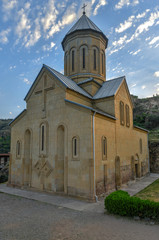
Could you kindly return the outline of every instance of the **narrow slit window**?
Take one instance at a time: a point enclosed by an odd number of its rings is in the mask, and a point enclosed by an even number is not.
[[[85,48],[83,48],[83,69],[85,69]]]
[[[20,156],[20,150],[21,152],[20,145],[20,141],[17,141],[17,156]]]
[[[74,137],[72,140],[72,150],[73,158],[77,159],[78,157],[79,159],[79,141],[78,137]]]
[[[41,144],[41,150],[44,151],[44,125],[42,125],[42,131],[41,135],[42,139]]]
[[[72,50],[72,71],[74,71],[74,50]]]
[[[66,73],[65,74],[67,75],[67,55],[65,55],[65,71]]]
[[[140,146],[140,154],[142,154],[142,140],[141,138],[139,142]]]
[[[94,70],[96,70],[96,50],[94,48]]]
[[[121,125],[124,125],[124,104],[121,100],[120,105],[120,121]]]
[[[126,105],[126,126],[129,127],[130,127],[130,114],[129,107],[130,106]]]
[[[102,75],[104,72],[104,54],[102,52]]]
[[[102,137],[102,151],[103,159],[107,159],[107,141],[106,137]]]

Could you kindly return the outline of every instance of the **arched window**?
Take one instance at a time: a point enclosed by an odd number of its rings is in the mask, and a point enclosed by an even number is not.
[[[40,127],[40,147],[39,145],[40,154],[46,155],[48,151],[48,124],[45,122],[41,124]]]
[[[19,140],[18,139],[16,146],[16,156],[19,157],[20,157],[21,153],[21,145]]]
[[[83,69],[85,69],[85,48],[82,49],[83,61]]]
[[[141,155],[142,153],[142,139],[139,140],[140,153]]]
[[[76,135],[76,137],[73,137],[72,142],[72,154],[74,159],[78,159],[79,157],[79,139]]]
[[[96,64],[97,66],[96,62],[97,64],[96,53],[96,49],[93,50],[94,54],[93,52],[94,56],[94,70],[96,70]]]
[[[124,104],[121,100],[120,102],[120,121],[121,125],[124,125]]]
[[[103,160],[107,159],[107,139],[104,135],[102,138],[102,158]]]
[[[44,147],[45,133],[45,127],[43,124],[41,127],[41,151],[44,151]]]
[[[129,106],[126,104],[125,108],[126,112],[126,126],[129,127],[130,127],[130,115]]]
[[[72,71],[74,71],[74,64],[75,52],[76,51],[72,50]]]

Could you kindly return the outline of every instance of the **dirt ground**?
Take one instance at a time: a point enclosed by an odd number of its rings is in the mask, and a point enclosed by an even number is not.
[[[155,240],[159,239],[159,225],[150,225],[150,223],[132,220],[132,219],[117,217],[104,214],[104,206],[103,209],[103,213],[98,213],[83,211],[82,212],[55,206],[49,204],[10,195],[0,193],[0,240],[74,240],[99,240],[103,239],[110,240],[129,240],[127,239],[136,240]]]

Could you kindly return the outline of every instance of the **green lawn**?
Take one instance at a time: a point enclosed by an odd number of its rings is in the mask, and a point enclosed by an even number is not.
[[[136,197],[138,197],[142,199],[146,199],[145,200],[147,199],[152,200],[158,202],[159,202],[159,179],[157,180],[147,187],[137,194],[136,193]]]

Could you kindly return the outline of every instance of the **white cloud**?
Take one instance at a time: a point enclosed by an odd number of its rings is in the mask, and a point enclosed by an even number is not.
[[[130,54],[135,55],[137,55],[141,50],[142,49],[138,49],[138,50],[134,52],[132,51],[131,50]]]
[[[159,43],[157,44],[156,44],[154,48],[155,48],[159,47]]]
[[[142,85],[144,86],[140,87],[144,90],[146,87],[146,85]]]
[[[157,71],[154,73],[154,77],[159,77],[159,71]]]
[[[158,40],[159,42],[159,36],[155,37],[149,42],[149,45],[151,45],[157,42]]]
[[[28,32],[31,27],[30,20],[28,18],[26,13],[23,8],[18,12],[18,25],[16,27],[16,32],[20,39],[23,35],[23,33],[27,31]]]
[[[129,20],[125,20],[124,23],[120,23],[120,27],[119,28],[115,28],[115,32],[120,33],[131,27],[133,23],[133,18],[134,20],[135,16],[131,16],[127,19]]]
[[[24,7],[26,8],[24,9],[29,9],[31,5],[30,2],[27,2]]]
[[[106,0],[99,0],[99,1],[94,10],[93,15],[97,15],[98,11],[100,7],[106,5],[107,4]]]
[[[134,88],[137,84],[136,83],[132,85],[131,84],[130,88]]]
[[[43,48],[44,51],[50,51],[55,45],[55,43],[53,42],[51,42],[50,45],[44,45]]]
[[[150,9],[146,9],[146,11],[142,13],[137,15],[136,18],[139,19],[145,17],[146,13],[150,11]]]
[[[4,14],[3,18],[6,22],[11,16],[11,11],[17,6],[18,2],[17,0],[2,0],[2,9],[5,14]]]
[[[32,83],[26,78],[25,77],[23,81],[25,81],[23,82],[29,85],[30,84]]]
[[[58,12],[56,8],[54,2],[56,1],[52,0],[49,0],[48,4],[45,9],[45,15],[41,20],[43,27],[44,31],[48,31],[46,30],[50,29],[50,27],[55,25],[56,17],[57,19]]]
[[[20,107],[21,106],[17,105],[17,108],[20,109]]]
[[[10,33],[11,29],[9,28],[0,32],[0,42],[4,44],[8,43],[8,34]]]
[[[120,9],[124,7],[125,5],[127,6],[131,5],[129,6],[134,6],[138,4],[139,4],[139,0],[119,0],[119,2],[115,5],[115,9]]]
[[[118,41],[115,41],[111,44],[114,46],[122,45],[125,41],[127,39],[127,35],[122,36],[124,37],[120,37]]]
[[[30,30],[29,34],[27,38],[28,38],[26,41],[25,47],[29,47],[34,45],[41,37],[40,25],[39,24],[39,20],[38,17],[35,21],[35,30],[31,32]]]
[[[9,112],[10,115],[12,115],[12,112]]]
[[[14,66],[10,66],[9,69],[11,70],[16,68],[15,64]]]

